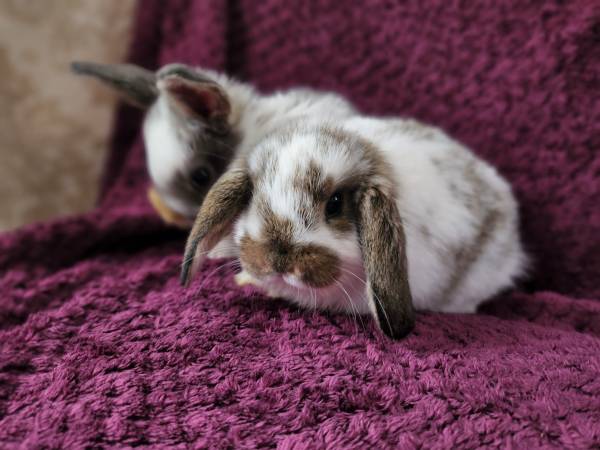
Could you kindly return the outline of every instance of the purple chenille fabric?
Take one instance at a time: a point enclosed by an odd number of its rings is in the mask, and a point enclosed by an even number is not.
[[[523,239],[536,264],[529,281],[483,306],[478,315],[419,314],[414,334],[396,343],[377,333],[371,320],[301,310],[233,283],[233,268],[220,262],[207,263],[189,289],[180,288],[177,277],[186,234],[163,225],[146,201],[147,178],[139,127],[141,114],[123,107],[117,112],[113,142],[98,208],[88,214],[32,226],[0,236],[0,448],[120,448],[138,446],[153,448],[413,448],[600,448],[600,4],[596,1],[458,1],[436,0],[400,2],[369,0],[363,2],[263,0],[165,1],[144,0],[138,9],[130,61],[152,68],[175,60],[224,70],[267,91],[301,84],[341,92],[367,113],[406,115],[439,125],[497,167],[511,181],[521,205]]]

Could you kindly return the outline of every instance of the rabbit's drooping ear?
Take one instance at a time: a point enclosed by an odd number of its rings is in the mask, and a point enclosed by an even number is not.
[[[188,119],[200,121],[211,130],[218,133],[226,133],[228,129],[228,118],[231,110],[231,106],[227,94],[216,82],[193,73],[182,69],[180,64],[176,66],[177,70],[166,71],[160,70],[157,85],[160,90],[166,94],[170,104]],[[185,75],[190,72],[190,76]]]
[[[401,220],[394,200],[386,195],[378,187],[366,187],[359,195],[357,209],[359,237],[365,271],[367,276],[369,305],[376,322],[385,334],[394,339],[399,339],[407,335],[414,327],[415,317],[408,277],[405,237]]]
[[[180,279],[182,285],[187,286],[205,258],[207,254],[223,237],[230,232],[234,221],[248,203],[251,195],[252,186],[250,178],[246,171],[238,169],[233,169],[223,174],[210,189],[205,198],[199,211],[187,241]]]
[[[154,102],[158,95],[158,90],[156,86],[156,78],[154,73],[141,67],[130,64],[103,64],[88,62],[72,62],[71,67],[72,71],[78,74],[87,75],[94,77],[107,84],[118,91],[125,100],[134,106],[145,109],[149,107]]]

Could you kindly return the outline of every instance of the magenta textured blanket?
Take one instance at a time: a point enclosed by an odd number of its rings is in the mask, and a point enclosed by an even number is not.
[[[596,1],[366,1],[362,2],[265,0],[163,1],[144,0],[139,7],[131,60],[151,68],[175,60],[228,71],[267,90],[301,84],[341,92],[367,113],[409,115],[444,128],[495,165],[512,182],[521,204],[523,237],[536,265],[530,281],[484,306],[478,315],[419,314],[415,333],[395,343],[378,334],[369,318],[356,322],[350,317],[304,311],[233,284],[231,267],[208,263],[188,291],[178,285],[178,272],[185,234],[162,225],[146,201],[147,180],[137,112],[120,108],[99,207],[89,214],[33,226],[0,237],[0,448],[164,447],[249,448],[259,447],[302,448],[600,448],[600,92],[600,4]]]

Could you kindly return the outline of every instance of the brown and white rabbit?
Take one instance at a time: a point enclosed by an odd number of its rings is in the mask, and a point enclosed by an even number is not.
[[[234,157],[254,147],[265,135],[285,125],[288,121],[303,118],[322,119],[330,117],[348,117],[356,113],[351,104],[338,95],[307,89],[292,89],[268,95],[259,94],[250,84],[240,82],[215,71],[178,64],[166,65],[155,73],[140,67],[128,64],[102,64],[87,62],[76,62],[71,65],[74,72],[95,77],[115,89],[131,104],[147,110],[143,126],[147,165],[154,189],[150,191],[150,200],[166,221],[185,227],[190,227],[204,197],[210,187],[226,169]]]
[[[199,212],[188,241],[182,271],[182,283],[187,284],[211,247],[231,231],[240,250],[239,257],[243,270],[270,295],[285,298],[303,306],[372,314],[383,331],[392,338],[401,338],[414,327],[414,308],[450,312],[473,313],[481,302],[508,287],[524,272],[526,261],[518,230],[518,210],[510,186],[493,168],[439,130],[411,120],[354,117],[325,124],[302,123],[274,133],[265,139],[249,154],[237,160],[210,190]]]

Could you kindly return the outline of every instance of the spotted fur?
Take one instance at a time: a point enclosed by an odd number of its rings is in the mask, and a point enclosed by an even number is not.
[[[92,63],[74,63],[75,72],[93,76],[120,92],[127,101],[147,110],[143,128],[148,168],[155,194],[160,196],[162,205],[171,210],[173,214],[187,218],[191,224],[209,188],[230,165],[236,161],[236,156],[244,155],[267,135],[291,122],[308,119],[317,121],[327,117],[349,117],[355,113],[354,108],[346,100],[334,94],[298,88],[266,95],[260,94],[251,86],[210,70],[178,64],[166,65],[155,73],[132,65],[107,65]],[[193,173],[198,168],[204,168],[211,176],[203,186],[192,183]],[[233,244],[229,243],[224,248],[231,248]],[[214,256],[225,256],[218,253]]]
[[[316,307],[372,315],[385,333],[394,338],[401,338],[414,326],[414,308],[453,312],[474,312],[478,304],[509,286],[524,273],[527,261],[519,238],[517,205],[509,186],[495,170],[441,131],[410,120],[354,117],[330,121],[296,121],[270,134],[251,151],[237,158],[233,166],[246,173],[252,185],[252,197],[232,225],[234,241],[241,247],[240,261],[250,280],[262,287],[269,295],[283,297],[306,307]],[[344,205],[332,219],[325,214],[327,199],[335,191],[344,192]],[[201,212],[196,221],[206,221]]]

